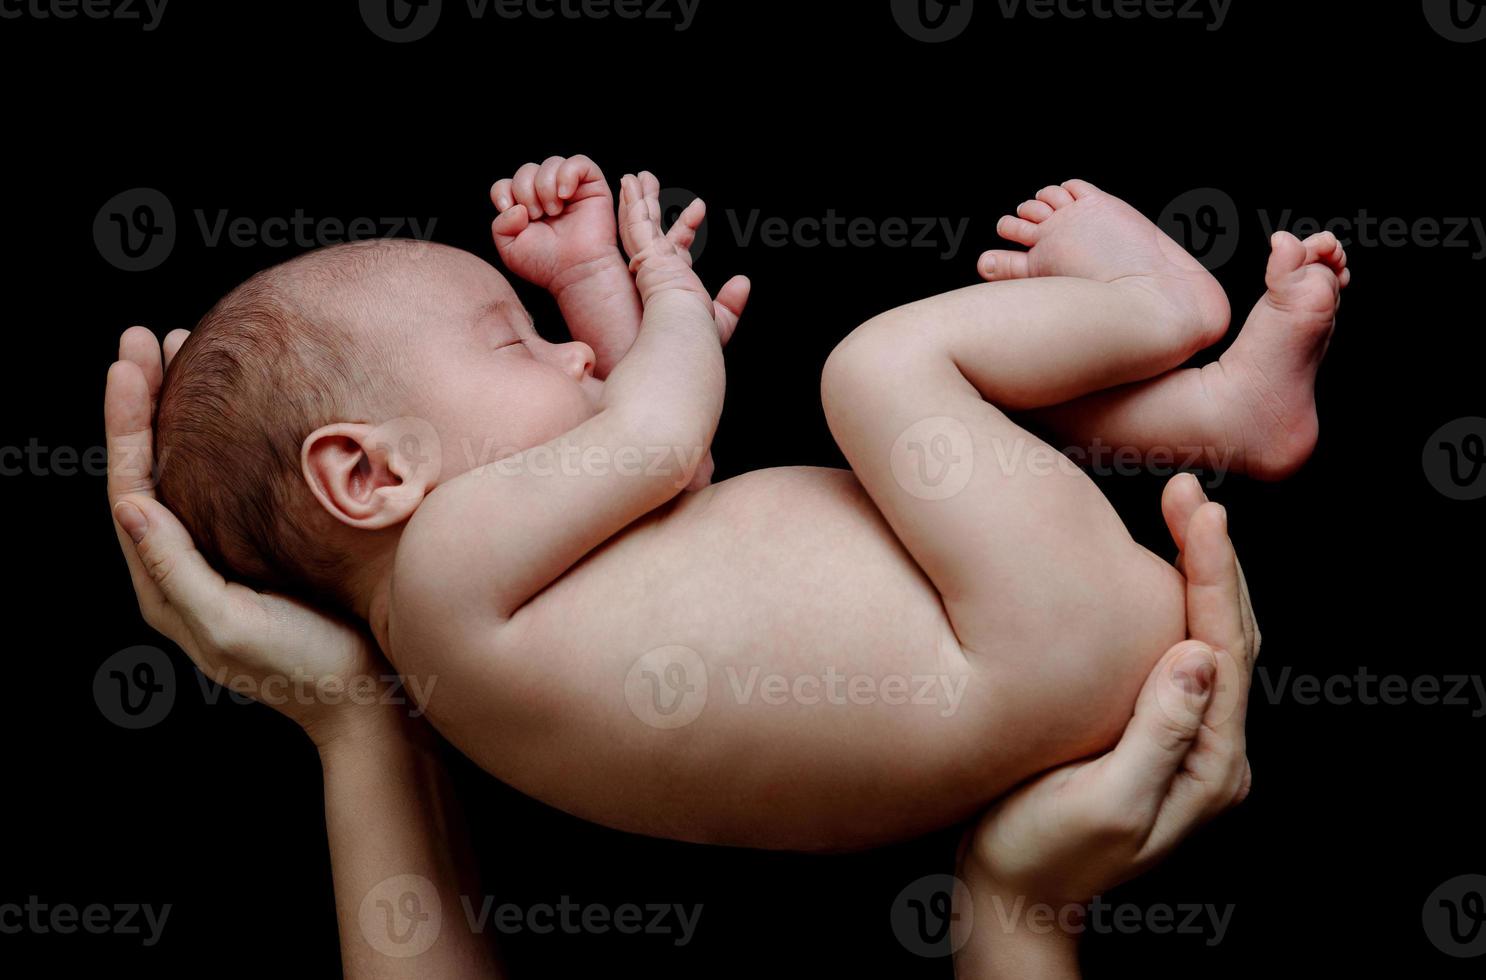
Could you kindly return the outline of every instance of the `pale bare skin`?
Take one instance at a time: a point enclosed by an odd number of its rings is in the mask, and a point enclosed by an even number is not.
[[[1162,859],[1194,828],[1244,798],[1252,781],[1245,753],[1244,720],[1249,678],[1261,643],[1243,577],[1226,535],[1226,512],[1206,502],[1197,480],[1184,475],[1168,483],[1162,507],[1187,577],[1187,609],[1192,638],[1168,651],[1151,675],[1117,749],[1100,759],[1072,764],[1041,776],[994,804],[967,837],[957,873],[965,887],[959,921],[970,928],[955,960],[960,978],[1077,976],[1077,934],[1031,927],[1028,919],[1003,914],[1020,903],[1080,903]],[[379,922],[362,920],[362,909],[385,895],[387,879],[417,873],[448,902],[471,891],[457,806],[418,726],[381,706],[341,702],[298,707],[294,717],[314,737],[321,756],[346,977],[499,976],[492,949],[467,930],[440,930],[435,942],[415,956],[390,956],[373,944]],[[343,682],[353,666],[373,667],[378,659],[366,636],[301,605],[250,592],[224,580],[198,555],[178,521],[152,497],[150,421],[160,379],[161,351],[152,334],[137,326],[125,333],[106,393],[110,497],[143,615],[209,672],[226,662],[255,675],[302,673]],[[165,341],[166,362],[184,337],[178,330]]]
[[[658,182],[626,177],[620,224],[644,313],[637,340],[601,384],[590,353],[540,342],[496,273],[467,256],[434,252],[409,280],[437,278],[437,290],[396,318],[425,334],[474,320],[475,335],[427,350],[426,399],[404,412],[432,429],[443,453],[436,472],[400,457],[392,428],[338,429],[306,440],[306,477],[332,515],[376,534],[359,589],[363,614],[400,672],[420,677],[434,725],[473,760],[521,790],[586,818],[623,829],[699,841],[803,849],[864,847],[961,820],[1028,775],[1112,745],[1158,655],[1187,635],[1181,575],[1135,543],[1088,477],[1070,466],[1034,466],[1023,453],[1051,453],[1002,411],[1063,408],[1072,428],[1122,418],[1136,444],[1160,445],[1165,424],[1224,449],[1242,429],[1244,460],[1263,476],[1273,447],[1238,421],[1273,394],[1242,386],[1183,394],[1160,379],[1226,328],[1227,307],[1215,282],[1133,210],[1100,221],[1102,192],[1078,181],[1066,185],[1068,221],[1048,223],[1046,276],[973,287],[896,310],[861,326],[831,357],[822,380],[827,419],[854,471],[786,469],[756,472],[683,496],[710,444],[722,403],[722,346],[747,298],[733,282],[713,301],[659,225]],[[1344,255],[1326,235],[1304,244],[1281,234],[1269,270],[1270,292],[1239,343],[1268,365],[1305,362],[1271,376],[1308,386],[1345,274]],[[935,444],[975,463],[954,495],[927,500],[911,474]],[[706,706],[681,727],[657,727],[635,709],[635,688],[659,700],[700,683]],[[815,685],[832,674],[865,682],[877,698],[832,704]],[[626,451],[669,450],[661,468],[617,472]],[[530,446],[490,464],[450,450],[451,446]],[[779,674],[790,691],[771,704],[748,679]],[[897,677],[930,703],[889,703],[887,679]],[[1070,406],[1115,388],[1120,404],[1090,403],[1087,419]],[[602,462],[553,469],[555,458]]]

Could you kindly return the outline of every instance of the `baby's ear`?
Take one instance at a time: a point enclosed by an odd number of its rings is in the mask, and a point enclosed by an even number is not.
[[[437,482],[441,467],[440,445],[429,423],[419,419],[397,419],[375,426],[364,423],[332,423],[311,433],[302,444],[302,471],[308,485],[323,507],[335,518],[352,527],[375,530],[396,526],[409,518]]]

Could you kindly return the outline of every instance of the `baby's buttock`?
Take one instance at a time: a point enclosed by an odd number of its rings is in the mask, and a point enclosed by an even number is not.
[[[526,606],[505,630],[505,648],[494,652],[510,703],[489,706],[499,737],[467,737],[461,748],[521,790],[583,817],[626,830],[711,842],[808,849],[861,847],[931,829],[958,819],[1046,762],[1039,757],[1066,735],[1056,717],[1029,728],[1017,677],[986,656],[966,657],[934,588],[848,470],[780,469],[756,472],[689,496],[611,541]]]

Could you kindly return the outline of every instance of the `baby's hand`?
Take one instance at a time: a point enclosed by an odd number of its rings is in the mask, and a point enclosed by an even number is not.
[[[552,157],[541,164],[527,163],[512,177],[498,181],[491,189],[491,199],[500,213],[492,227],[495,244],[506,267],[524,280],[553,292],[566,286],[617,258],[616,227],[612,194],[599,167],[582,155],[569,158]]]
[[[622,180],[619,211],[621,236],[642,302],[648,305],[655,296],[668,291],[677,291],[695,296],[706,302],[712,310],[722,342],[726,344],[735,330],[749,297],[751,285],[746,277],[736,276],[724,286],[714,301],[692,268],[689,248],[705,215],[705,205],[700,199],[693,201],[678,218],[668,234],[661,231],[660,183],[652,173],[643,172],[637,177],[628,174]]]

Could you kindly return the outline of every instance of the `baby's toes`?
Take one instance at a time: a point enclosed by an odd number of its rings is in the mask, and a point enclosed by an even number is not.
[[[992,250],[984,253],[977,264],[977,270],[982,277],[991,282],[1030,278],[1031,274],[1028,253],[1005,250]]]
[[[1344,263],[1345,253],[1340,241],[1332,232],[1327,231],[1310,236],[1304,243],[1307,249],[1307,262],[1322,262],[1334,269],[1339,269],[1339,263]]]
[[[1059,210],[1074,203],[1074,197],[1068,190],[1063,187],[1055,185],[1051,185],[1042,189],[1036,196],[1037,200],[1044,202],[1055,210]]]
[[[1038,223],[1010,215],[1006,215],[1001,218],[997,226],[997,233],[1004,239],[1029,247],[1035,246],[1040,239],[1040,227]]]
[[[1072,179],[1065,182],[1060,186],[1072,195],[1076,201],[1100,193],[1099,188],[1087,181],[1079,179]]]
[[[1017,215],[1023,219],[1035,223],[1040,223],[1051,217],[1055,210],[1053,206],[1040,200],[1028,200],[1018,207]]]

